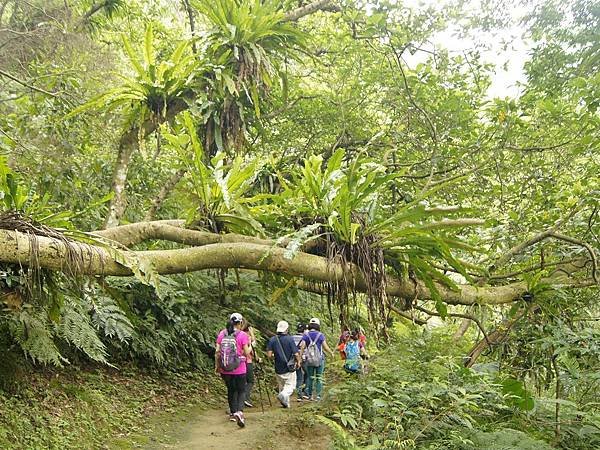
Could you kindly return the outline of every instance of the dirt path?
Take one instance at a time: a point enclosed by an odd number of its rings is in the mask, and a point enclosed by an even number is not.
[[[148,449],[196,449],[201,450],[230,448],[234,442],[236,447],[250,449],[288,450],[290,448],[308,448],[318,450],[327,450],[331,448],[331,441],[327,428],[314,420],[314,408],[310,405],[295,405],[290,409],[285,409],[275,406],[267,408],[263,414],[260,407],[245,410],[246,422],[246,428],[239,428],[235,422],[231,422],[223,409],[206,411],[190,418],[188,423],[179,429],[168,444],[162,443],[157,446],[149,446]]]

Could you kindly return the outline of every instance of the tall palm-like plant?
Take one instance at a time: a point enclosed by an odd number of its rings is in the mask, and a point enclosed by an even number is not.
[[[106,91],[73,110],[67,117],[75,115],[87,110],[96,108],[108,110],[123,106],[131,106],[125,113],[126,124],[125,131],[120,138],[117,159],[114,167],[111,191],[115,194],[111,200],[105,226],[110,227],[117,225],[125,210],[125,199],[124,194],[129,164],[137,142],[142,143],[145,136],[155,130],[159,124],[173,117],[175,112],[187,108],[183,97],[190,93],[199,63],[191,51],[189,41],[182,42],[165,61],[157,62],[155,54],[153,28],[149,25],[147,26],[141,60],[126,37],[122,36],[124,49],[135,72],[135,77],[119,76],[123,81],[122,85]]]
[[[285,88],[287,83],[280,63],[287,58],[294,57],[295,49],[302,46],[306,36],[284,20],[283,12],[278,9],[278,3],[272,0],[263,1],[255,0],[193,0],[192,5],[209,21],[210,29],[205,40],[205,51],[207,59],[213,64],[212,70],[207,73],[206,79],[211,89],[207,99],[201,103],[206,126],[205,147],[212,155],[218,150],[238,149],[243,145],[249,115],[261,116],[261,103],[278,79]]]

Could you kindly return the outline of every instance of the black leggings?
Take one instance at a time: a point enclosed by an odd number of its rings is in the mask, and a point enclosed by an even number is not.
[[[227,388],[227,394],[230,413],[234,413],[239,411],[243,411],[244,405],[246,382],[246,374],[235,375],[227,374],[221,374]]]
[[[246,363],[246,367],[247,371],[246,376],[246,383],[244,400],[250,401],[250,396],[254,383],[254,378],[253,363]]]

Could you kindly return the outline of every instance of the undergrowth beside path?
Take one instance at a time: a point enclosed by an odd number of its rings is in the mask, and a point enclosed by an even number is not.
[[[120,370],[103,369],[83,369],[75,371],[72,366],[67,370],[47,370],[31,373],[27,378],[27,383],[17,387],[11,394],[0,392],[0,449],[47,449],[130,448],[137,442],[141,445],[153,437],[154,427],[161,421],[156,418],[166,414],[172,414],[185,407],[214,407],[210,400],[219,396],[223,387],[213,377],[201,372],[172,373],[144,372],[134,368],[124,368]]]

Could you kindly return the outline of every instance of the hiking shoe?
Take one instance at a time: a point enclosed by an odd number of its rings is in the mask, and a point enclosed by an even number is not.
[[[245,406],[251,408],[255,407],[254,406],[250,401],[246,400],[245,399],[244,404]]]
[[[234,414],[229,414],[229,420],[233,422],[236,422],[236,418],[235,418]]]
[[[302,396],[298,396],[297,399],[298,402],[302,402],[303,401]]]
[[[321,397],[319,396],[317,396],[315,400],[315,401],[319,402],[317,401],[321,401]]]
[[[310,400],[311,398],[311,396],[310,396],[305,393],[305,394],[302,395],[302,398],[306,400]]]
[[[290,407],[289,402],[289,397],[284,396],[283,394],[279,393],[277,396],[277,398],[281,404],[283,408],[288,408]]]
[[[233,414],[234,418],[237,423],[237,425],[241,428],[245,427],[245,420],[242,412],[240,411],[237,412]]]

